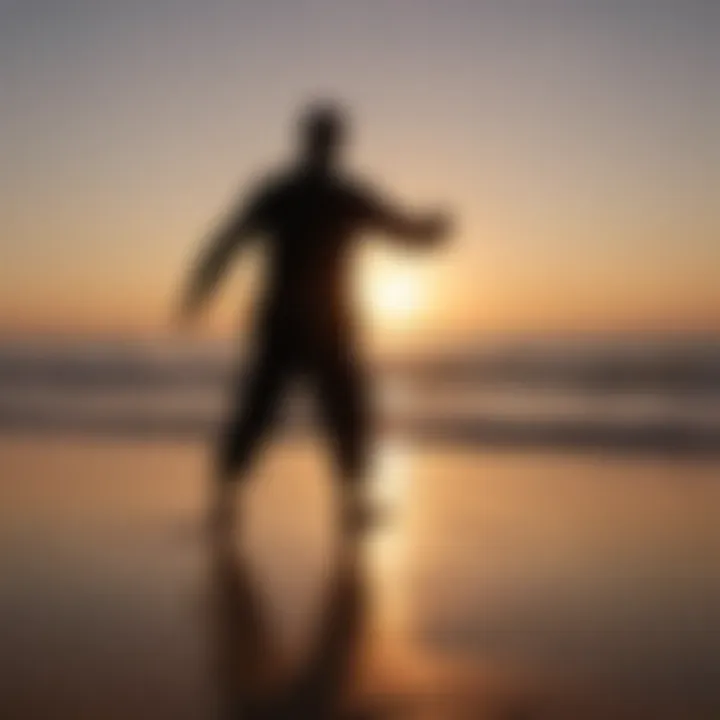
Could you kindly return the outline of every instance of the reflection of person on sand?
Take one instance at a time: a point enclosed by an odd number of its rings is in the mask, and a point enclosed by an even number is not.
[[[286,663],[278,649],[272,627],[268,625],[263,598],[232,534],[221,528],[209,534],[210,552],[210,590],[209,623],[211,634],[212,673],[217,683],[221,720],[385,720],[421,717],[456,718],[528,718],[537,716],[527,711],[523,698],[493,701],[484,686],[468,690],[467,685],[437,686],[438,675],[424,676],[422,686],[395,686],[383,675],[382,692],[364,685],[362,679],[368,669],[370,628],[369,600],[365,564],[358,536],[354,533],[344,534],[323,590],[325,598],[317,615],[318,623],[298,665]],[[496,704],[499,710],[488,715],[488,709]]]
[[[279,720],[368,719],[379,716],[369,709],[353,711],[348,707],[346,687],[353,673],[353,662],[364,613],[364,586],[358,567],[357,548],[351,543],[342,549],[335,572],[331,578],[328,598],[322,613],[319,631],[300,670],[288,679],[276,679],[281,664],[273,656],[272,636],[264,621],[262,610],[248,570],[227,533],[217,533],[213,541],[212,574],[213,596],[212,614],[216,669],[224,717],[228,720]]]
[[[253,235],[264,234],[269,242],[269,286],[259,324],[259,348],[254,366],[237,391],[245,405],[237,403],[224,431],[219,448],[217,498],[214,508],[214,520],[225,525],[232,520],[231,481],[246,471],[258,445],[271,425],[277,402],[291,376],[302,373],[314,385],[336,454],[345,492],[344,520],[352,525],[362,521],[359,482],[365,470],[369,424],[366,391],[353,340],[353,324],[348,299],[348,263],[353,238],[364,231],[380,231],[416,246],[429,246],[446,234],[447,220],[437,213],[415,217],[392,207],[389,203],[344,176],[339,169],[339,154],[346,126],[340,110],[327,106],[311,108],[301,125],[301,155],[297,165],[279,178],[267,183],[233,215],[199,260],[182,307],[185,318],[194,314],[215,286],[233,254]]]

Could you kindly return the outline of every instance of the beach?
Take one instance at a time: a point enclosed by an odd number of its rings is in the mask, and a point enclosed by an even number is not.
[[[344,645],[333,650],[350,663],[338,691],[340,705],[400,718],[716,718],[720,709],[720,592],[717,460],[585,452],[489,450],[383,440],[378,450],[369,492],[384,510],[382,523],[362,540],[355,592],[362,590]],[[202,525],[210,446],[201,442],[142,442],[61,436],[41,440],[21,433],[0,439],[0,570],[3,580],[0,592],[0,715],[4,718],[204,718],[217,716],[244,687],[232,677],[245,635],[237,577],[252,585],[264,631],[282,659],[280,678],[302,671],[332,609],[325,604],[337,574],[335,552],[339,542],[330,469],[316,440],[282,440],[264,455],[242,493],[241,524],[229,555],[220,560]]]
[[[2,255],[0,270],[0,720],[720,720],[720,22],[720,2],[350,1],[38,0],[0,3]],[[237,479],[235,509],[215,483]],[[337,475],[363,490],[344,494]]]

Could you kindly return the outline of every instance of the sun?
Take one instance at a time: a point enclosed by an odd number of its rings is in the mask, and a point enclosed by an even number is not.
[[[382,315],[389,318],[406,319],[412,316],[419,306],[420,302],[420,290],[416,279],[408,274],[399,274],[394,277],[388,277],[377,283],[373,296],[373,304],[376,310]]]
[[[371,258],[369,262],[365,265],[361,283],[363,300],[373,322],[392,329],[397,329],[414,323],[418,319],[426,300],[426,291],[421,275],[413,265],[391,257],[378,255]]]

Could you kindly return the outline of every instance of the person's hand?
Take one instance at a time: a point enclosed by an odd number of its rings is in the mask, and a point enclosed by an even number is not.
[[[428,215],[425,221],[425,233],[428,241],[434,244],[442,241],[449,235],[452,229],[452,222],[449,214],[442,212],[435,212]]]

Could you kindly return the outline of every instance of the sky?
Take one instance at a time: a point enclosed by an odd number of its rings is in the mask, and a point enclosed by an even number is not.
[[[343,0],[0,0],[0,215],[0,332],[106,333],[166,333],[180,283],[203,238],[254,179],[292,157],[295,115],[310,97],[330,97],[345,103],[353,113],[353,143],[348,160],[354,170],[410,206],[445,208],[455,216],[456,236],[440,252],[410,257],[373,238],[359,260],[358,297],[382,336],[473,340],[489,332],[720,331],[720,3],[709,0]],[[260,256],[252,253],[238,263],[208,320],[209,333],[227,334],[244,323],[257,282]]]

